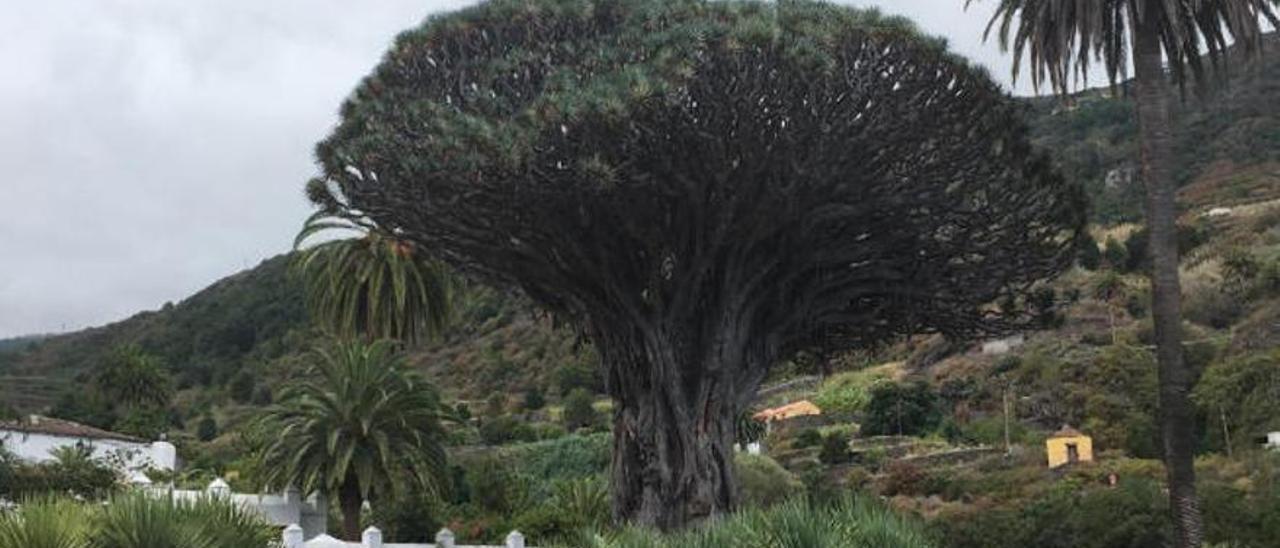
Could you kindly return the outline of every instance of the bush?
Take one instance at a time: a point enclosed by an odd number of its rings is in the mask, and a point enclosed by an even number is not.
[[[864,410],[870,401],[870,391],[877,384],[888,381],[891,376],[890,370],[885,367],[875,367],[857,371],[842,373],[826,379],[813,399],[814,403],[826,413],[843,413],[847,414],[858,413]]]
[[[70,495],[92,500],[97,500],[107,497],[118,488],[118,477],[114,469],[101,460],[92,457],[92,449],[84,446],[74,446],[57,449],[54,460],[37,463],[26,463],[10,457],[0,457],[5,462],[0,464],[0,497],[15,500],[56,495]]]
[[[804,493],[804,484],[794,475],[768,456],[739,453],[735,455],[735,466],[744,504],[748,506],[767,507],[790,499]]]
[[[918,435],[933,430],[941,420],[941,416],[936,395],[927,384],[922,381],[904,384],[892,383],[882,383],[873,388],[870,401],[867,406],[866,419],[862,426],[864,432],[870,435]]]
[[[1167,546],[1172,537],[1165,496],[1157,483],[1143,479],[1122,479],[1117,489],[1094,487],[1080,492],[1079,486],[1071,482],[1059,483],[1046,494],[1018,509],[975,512],[940,521],[938,525],[949,546],[960,548],[997,548],[1009,546],[1031,546],[1055,548],[1097,548]]]
[[[1191,285],[1185,290],[1184,303],[1184,317],[1193,323],[1218,329],[1224,329],[1229,327],[1239,319],[1245,311],[1244,304],[1238,295],[1207,283]]]
[[[501,445],[512,442],[529,442],[536,441],[537,435],[532,426],[509,415],[484,420],[479,427],[479,434],[482,442],[487,445]]]
[[[527,411],[534,411],[542,409],[546,404],[545,397],[542,388],[534,386],[528,389],[524,394],[524,398],[522,404],[522,408]]]
[[[497,457],[486,457],[469,463],[466,467],[465,479],[469,492],[469,502],[490,513],[505,516],[511,515],[514,510],[524,507],[529,498],[529,479],[518,475],[504,460]]]
[[[575,390],[583,389],[593,393],[599,393],[603,388],[603,382],[598,368],[588,361],[583,360],[569,363],[560,366],[554,371],[555,382],[562,397],[567,396]]]
[[[512,521],[512,527],[525,535],[526,542],[540,546],[555,542],[579,530],[591,526],[578,516],[571,514],[552,504],[539,504],[517,515]]]
[[[520,473],[539,480],[575,479],[594,476],[606,472],[610,459],[611,436],[607,434],[592,434],[587,436],[577,435],[568,435],[554,440],[502,447],[497,454],[502,460],[513,463]]]
[[[596,424],[598,420],[597,413],[594,407],[594,399],[589,391],[582,388],[577,388],[572,391],[565,400],[562,420],[569,431],[574,431],[580,428],[590,427]]]
[[[508,399],[506,393],[496,392],[487,397],[484,411],[486,416],[491,417],[498,417],[504,415],[507,409]]]
[[[848,438],[839,434],[831,434],[823,437],[821,447],[819,453],[819,461],[828,465],[842,464],[849,461]]]
[[[440,519],[445,510],[437,497],[427,493],[418,492],[409,494],[398,494],[389,499],[381,500],[372,506],[372,522],[382,529],[385,541],[405,543],[414,542],[434,542],[434,536],[443,524]]]
[[[197,437],[200,441],[207,442],[212,440],[218,436],[218,429],[216,421],[211,417],[206,416],[197,424]]]
[[[795,448],[802,448],[818,446],[822,444],[823,440],[823,435],[816,429],[810,428],[799,431],[791,446]]]

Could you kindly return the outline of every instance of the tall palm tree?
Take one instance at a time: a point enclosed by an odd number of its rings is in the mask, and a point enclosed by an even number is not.
[[[322,210],[309,218],[295,240],[295,248],[299,250],[294,267],[304,280],[309,307],[313,318],[321,327],[343,338],[362,337],[370,341],[386,338],[412,343],[437,335],[447,323],[450,316],[450,275],[442,264],[427,257],[411,243],[369,223],[332,216]],[[355,236],[311,243],[317,236],[337,232]]]
[[[1201,54],[1206,54],[1216,68],[1233,42],[1246,55],[1260,52],[1265,20],[1276,26],[1276,0],[1001,0],[986,32],[998,31],[1001,47],[1014,52],[1014,78],[1025,56],[1030,64],[1033,83],[1037,89],[1047,80],[1057,94],[1067,94],[1072,83],[1084,79],[1092,61],[1101,60],[1113,86],[1126,75],[1130,63],[1134,71],[1143,178],[1147,188],[1146,213],[1152,260],[1152,308],[1156,339],[1163,443],[1172,509],[1180,546],[1197,547],[1202,543],[1203,527],[1194,486],[1194,410],[1188,397],[1196,377],[1184,361],[1181,344],[1181,304],[1176,226],[1175,185],[1172,175],[1174,157],[1171,112],[1173,97],[1170,83],[1183,87],[1189,74],[1199,79],[1204,72]]]
[[[364,501],[373,503],[398,488],[437,489],[445,469],[444,434],[440,422],[443,412],[436,388],[408,369],[389,341],[373,343],[352,342],[317,351],[317,363],[302,379],[285,387],[278,403],[267,409],[258,424],[271,438],[259,453],[266,486],[274,488],[296,485],[305,493],[320,492],[338,499],[343,519],[343,533],[348,540],[358,540],[360,511]]]

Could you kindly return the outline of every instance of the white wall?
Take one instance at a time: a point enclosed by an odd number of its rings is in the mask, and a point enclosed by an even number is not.
[[[95,439],[53,435],[42,433],[34,433],[0,429],[0,444],[20,458],[29,462],[41,462],[52,460],[52,451],[57,448],[82,444],[93,448],[95,457],[110,460],[120,460],[129,471],[149,467],[165,470],[172,470],[176,464],[176,452],[171,444],[164,442],[142,443],[105,439]]]

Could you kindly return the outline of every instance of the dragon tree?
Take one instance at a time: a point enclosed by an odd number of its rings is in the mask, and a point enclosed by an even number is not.
[[[1019,328],[1025,320],[990,304],[1017,299],[1070,264],[1083,223],[1083,199],[1029,143],[1021,111],[987,75],[899,19],[827,4],[632,0],[497,0],[431,19],[398,37],[379,65],[342,105],[340,123],[316,149],[321,174],[308,184],[308,196],[324,213],[375,224],[479,279],[520,288],[543,307],[574,324],[599,352],[614,410],[611,486],[614,519],[671,530],[732,509],[738,498],[732,463],[735,422],[774,363],[813,346],[867,347],[921,332],[964,338]]]

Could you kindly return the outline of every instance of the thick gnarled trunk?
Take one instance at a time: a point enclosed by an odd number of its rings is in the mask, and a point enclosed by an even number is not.
[[[739,500],[734,471],[735,418],[741,403],[741,394],[753,391],[760,382],[751,361],[742,358],[748,345],[722,332],[713,348],[688,350],[689,339],[650,331],[623,340],[611,339],[600,350],[610,374],[609,389],[614,400],[614,423],[611,474],[612,509],[615,521],[666,530],[678,529],[733,510]]]
[[[1138,119],[1140,127],[1142,169],[1147,190],[1146,212],[1151,258],[1152,307],[1159,377],[1160,420],[1171,507],[1177,535],[1177,547],[1198,548],[1203,543],[1203,525],[1195,487],[1194,457],[1196,436],[1194,409],[1189,398],[1196,376],[1184,359],[1181,341],[1181,300],[1179,274],[1179,255],[1176,236],[1176,190],[1172,175],[1173,151],[1170,90],[1165,78],[1161,45],[1153,22],[1147,21],[1134,24],[1134,52]],[[1157,10],[1148,7],[1149,14]]]

